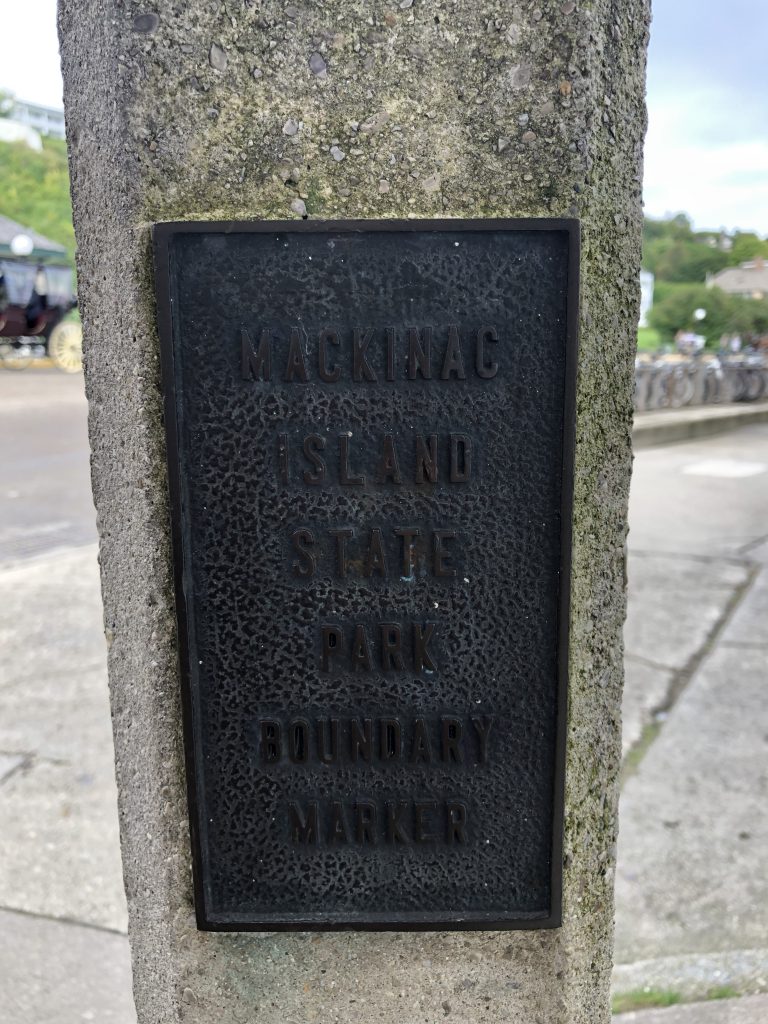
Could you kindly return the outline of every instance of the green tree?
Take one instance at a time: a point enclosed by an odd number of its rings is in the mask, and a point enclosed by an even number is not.
[[[644,265],[661,280],[676,283],[701,283],[705,281],[707,274],[714,273],[724,268],[728,263],[728,254],[701,242],[660,238],[648,243],[644,252]]]
[[[712,243],[714,237],[710,232],[694,233],[689,219],[684,213],[665,220],[645,219],[643,233],[643,266],[655,274],[657,280],[675,283],[703,283],[707,275],[723,269],[729,262],[729,256]]]
[[[718,288],[708,288],[702,285],[683,285],[668,291],[664,297],[654,305],[649,314],[649,324],[659,332],[663,342],[671,342],[679,330],[692,331],[704,335],[709,345],[716,345],[723,334],[739,334],[746,340],[768,333],[768,301],[745,299],[729,295]],[[705,310],[706,314],[702,320],[696,320],[694,313],[700,309]]]
[[[66,145],[62,140],[47,138],[43,140],[43,152],[36,152],[23,143],[0,143],[0,213],[34,230],[66,247],[70,261],[74,259],[75,244],[70,200]]]
[[[768,259],[768,240],[762,239],[755,233],[747,232],[737,232],[733,240],[733,246],[728,256],[728,263],[732,266],[737,266],[744,262],[750,261],[757,257]]]

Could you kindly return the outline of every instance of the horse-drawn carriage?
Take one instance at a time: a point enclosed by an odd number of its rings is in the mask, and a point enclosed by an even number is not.
[[[22,369],[38,358],[50,357],[56,366],[67,372],[76,372],[82,368],[82,336],[79,322],[65,318],[77,306],[72,269],[61,261],[62,247],[24,229],[6,218],[0,218],[0,236],[10,235],[7,243],[0,237],[0,365],[13,369]]]

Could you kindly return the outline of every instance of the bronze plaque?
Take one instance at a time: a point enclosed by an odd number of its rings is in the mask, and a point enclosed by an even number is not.
[[[578,226],[575,221],[483,221],[162,223],[154,231],[196,904],[201,929],[549,928],[560,923],[569,574],[578,283]]]

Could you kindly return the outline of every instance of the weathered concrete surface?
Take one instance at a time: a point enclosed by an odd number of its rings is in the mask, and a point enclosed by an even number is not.
[[[95,497],[99,522],[125,877],[129,905],[138,1016],[141,1023],[264,1021],[450,1019],[593,1023],[608,1018],[621,682],[621,625],[624,614],[623,550],[625,541],[641,211],[640,196],[644,58],[649,13],[647,0],[524,3],[419,0],[415,3],[264,4],[231,8],[193,0],[183,4],[162,0],[150,10],[131,0],[62,0],[60,22],[85,341]],[[583,219],[582,346],[578,409],[564,928],[548,934],[208,935],[196,932],[192,913],[155,324],[150,274],[148,224],[174,218],[281,218],[304,212],[313,217],[570,215]]]

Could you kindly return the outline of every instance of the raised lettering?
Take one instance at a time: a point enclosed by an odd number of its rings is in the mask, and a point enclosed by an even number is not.
[[[356,839],[359,844],[369,843],[373,846],[377,840],[375,833],[375,829],[377,817],[377,812],[376,807],[372,802],[359,800],[356,806]]]
[[[401,627],[395,623],[381,623],[380,628],[381,650],[381,666],[383,671],[393,670],[398,671],[402,670],[404,666],[402,652]]]
[[[320,761],[324,764],[332,764],[338,762],[340,758],[339,731],[339,719],[332,718],[328,720],[322,719],[318,720],[318,754]],[[328,727],[328,735],[326,735],[326,727]]]
[[[386,801],[385,806],[386,810],[387,828],[387,840],[392,843],[397,842],[407,845],[411,845],[411,840],[402,823],[402,818],[408,808],[407,802],[400,801],[396,802],[392,801]]]
[[[318,372],[320,379],[325,382],[332,383],[338,381],[341,375],[341,369],[338,364],[334,365],[332,369],[329,369],[327,363],[327,344],[329,343],[338,347],[340,343],[338,335],[336,331],[330,328],[325,328],[320,332],[318,354]]]
[[[378,483],[384,483],[389,480],[396,484],[401,484],[402,480],[398,463],[397,455],[393,436],[390,434],[386,434],[383,440],[381,457],[377,468],[376,479]]]
[[[462,729],[462,723],[458,718],[441,718],[441,730],[442,760],[445,762],[455,761],[457,763],[463,763],[463,753],[461,745]]]
[[[290,724],[288,731],[288,751],[291,762],[295,764],[305,764],[309,758],[309,722],[305,719],[295,719]]]
[[[268,331],[262,331],[258,351],[254,351],[253,345],[247,332],[242,328],[241,333],[242,379],[266,380],[271,381],[271,337]]]
[[[326,443],[324,438],[316,434],[311,434],[304,438],[303,447],[304,455],[314,468],[315,472],[305,469],[302,475],[304,482],[308,485],[319,485],[324,482],[326,473],[326,467],[325,462],[317,453],[325,449]]]
[[[478,329],[476,339],[476,371],[479,377],[483,379],[491,379],[498,373],[498,364],[495,362],[486,363],[485,346],[486,341],[497,343],[498,339],[497,331],[494,327],[489,326]]]
[[[432,327],[426,327],[420,332],[418,328],[408,328],[407,332],[408,348],[408,378],[414,381],[419,374],[425,379],[432,379],[431,360]]]
[[[415,483],[420,484],[427,482],[434,484],[438,478],[438,437],[433,434],[426,439],[420,435],[415,435],[416,452]]]
[[[365,482],[365,477],[361,475],[354,475],[349,465],[350,445],[350,437],[349,433],[339,434],[340,470],[340,483],[345,486],[363,486]]]
[[[433,531],[433,573],[435,577],[442,578],[449,578],[457,576],[457,569],[449,565],[446,560],[451,554],[445,550],[445,542],[456,538],[456,530],[441,529]]]
[[[290,332],[289,350],[288,355],[284,380],[289,383],[297,380],[302,383],[306,383],[308,379],[303,350],[301,342],[303,331],[299,328],[292,328]]]
[[[431,744],[428,730],[425,722],[423,718],[415,718],[413,724],[413,730],[410,759],[411,763],[417,763],[421,760],[429,764],[432,760]]]
[[[372,759],[373,745],[372,719],[366,718],[361,721],[353,718],[350,723],[350,754],[352,762],[363,760],[370,763]]]
[[[383,761],[386,761],[400,758],[402,751],[402,732],[399,720],[393,718],[385,719],[380,720],[380,756]]]
[[[466,482],[470,479],[471,471],[471,461],[472,441],[467,435],[451,433],[450,438],[450,479],[451,483]]]
[[[414,671],[420,672],[424,669],[431,671],[437,671],[437,666],[427,650],[427,646],[432,638],[436,626],[435,622],[426,622],[423,626],[418,623],[413,623],[413,659]]]
[[[361,624],[356,625],[352,643],[351,656],[351,663],[353,671],[357,671],[361,670],[368,671],[372,671],[372,662],[369,641],[365,629],[365,627]]]
[[[291,827],[291,836],[293,844],[318,844],[319,840],[318,821],[318,802],[310,802],[306,817],[298,803],[289,802],[289,812]]]
[[[348,843],[350,840],[349,832],[345,815],[343,805],[340,801],[333,801],[331,805],[331,818],[329,834],[329,841],[330,845],[335,845],[339,843]]]
[[[280,723],[274,720],[265,719],[261,721],[261,752],[262,760],[268,764],[273,764],[279,762],[281,758],[281,727]]]
[[[482,763],[487,763],[488,759],[488,741],[493,723],[493,718],[489,716],[480,716],[478,717],[472,717],[472,722],[478,736],[480,747],[480,759]]]
[[[393,529],[395,536],[401,537],[402,543],[402,554],[401,571],[403,579],[411,579],[414,568],[414,548],[413,541],[420,536],[421,532],[418,528],[409,528],[403,527]]]
[[[373,528],[370,532],[369,546],[365,569],[365,577],[371,578],[376,572],[382,577],[387,577],[387,566],[383,543],[382,532],[380,528]]]
[[[465,804],[461,802],[449,802],[446,807],[447,813],[447,829],[446,840],[448,844],[458,843],[463,844],[467,843],[465,831],[467,817],[467,809]]]
[[[321,660],[322,670],[328,672],[330,670],[331,659],[338,656],[341,651],[343,639],[343,634],[341,628],[335,625],[323,625],[321,629],[322,641],[322,653]]]
[[[365,380],[376,382],[377,378],[366,357],[366,353],[374,334],[374,329],[355,329],[353,339],[353,381],[358,382]]]
[[[336,560],[337,572],[341,578],[346,578],[348,565],[346,551],[346,541],[354,536],[354,530],[350,528],[335,528],[328,531],[330,536],[335,537],[336,541]]]
[[[437,802],[431,801],[419,801],[415,802],[415,836],[416,842],[422,844],[435,841],[438,837],[427,831],[429,823],[424,819],[437,808]]]
[[[300,558],[292,562],[292,572],[294,576],[301,578],[310,578],[314,575],[316,568],[316,558],[309,548],[315,544],[315,537],[312,531],[306,528],[298,528],[290,534],[293,549]]]
[[[395,343],[396,333],[394,327],[390,327],[385,330],[387,348],[386,353],[386,381],[395,381]]]
[[[458,326],[448,326],[448,340],[441,373],[441,380],[449,380],[453,374],[459,380],[466,380],[466,376]]]

